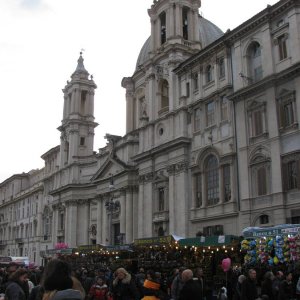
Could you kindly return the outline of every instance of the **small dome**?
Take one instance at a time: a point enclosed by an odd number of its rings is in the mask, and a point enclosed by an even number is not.
[[[199,16],[199,35],[201,44],[203,48],[204,48],[219,38],[224,35],[223,31],[213,23],[206,19],[201,16]],[[151,37],[149,37],[144,44],[139,54],[136,65],[136,70],[137,70],[139,66],[143,65],[150,57],[150,49]]]

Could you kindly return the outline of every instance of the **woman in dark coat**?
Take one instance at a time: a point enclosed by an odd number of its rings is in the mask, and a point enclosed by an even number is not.
[[[29,293],[29,291],[27,283],[28,277],[28,273],[26,269],[20,268],[12,274],[9,278],[5,292],[5,299],[10,300],[24,300],[28,299]]]
[[[112,284],[112,289],[113,299],[116,300],[139,300],[139,295],[138,290],[133,279],[129,273],[123,268],[120,268],[116,270],[115,274],[116,276]]]
[[[289,300],[295,298],[294,291],[294,286],[292,280],[292,273],[288,273],[286,276],[286,279],[282,281],[279,287],[279,300]]]
[[[262,281],[261,290],[261,295],[266,299],[272,300],[273,298],[273,293],[272,289],[273,283],[274,278],[275,278],[273,273],[270,271],[269,271],[265,273],[263,283]]]

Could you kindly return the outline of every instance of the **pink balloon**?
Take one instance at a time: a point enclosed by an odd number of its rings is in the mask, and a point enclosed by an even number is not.
[[[231,266],[231,259],[229,258],[224,259],[222,260],[222,264],[221,266],[224,272],[230,271],[229,270]]]

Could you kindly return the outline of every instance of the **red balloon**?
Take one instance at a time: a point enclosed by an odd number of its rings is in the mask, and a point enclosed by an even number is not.
[[[224,272],[230,271],[229,270],[231,266],[231,259],[229,258],[224,259],[222,260],[222,264],[221,266]]]

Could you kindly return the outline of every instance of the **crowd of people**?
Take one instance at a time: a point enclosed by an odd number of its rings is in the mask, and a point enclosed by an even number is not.
[[[270,269],[263,274],[263,278],[258,285],[256,269],[247,270],[244,274],[234,272],[235,276],[230,276],[230,281],[227,276],[223,286],[219,287],[216,294],[216,287],[208,283],[203,273],[203,269],[199,267],[194,270],[184,267],[176,268],[167,276],[151,269],[145,270],[141,267],[137,273],[130,272],[121,266],[113,271],[108,268],[95,269],[91,270],[83,267],[72,269],[68,262],[58,259],[53,259],[43,268],[28,269],[13,263],[4,269],[0,269],[0,297],[6,300],[142,300],[211,300],[215,299],[226,300],[254,300],[258,299],[269,300],[283,300],[300,299],[300,280],[291,271],[285,274],[281,271],[276,271],[275,275]]]

